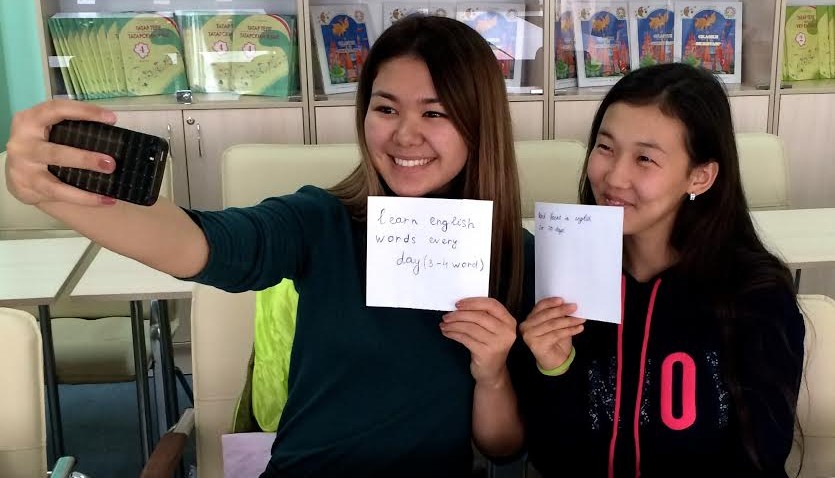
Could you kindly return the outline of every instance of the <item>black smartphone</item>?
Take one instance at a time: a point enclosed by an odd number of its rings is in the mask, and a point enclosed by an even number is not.
[[[165,139],[155,136],[97,122],[70,120],[66,120],[51,126],[49,141],[55,143],[107,154],[114,158],[116,164],[114,172],[109,174],[89,170],[52,165],[48,166],[49,171],[63,182],[84,190],[140,205],[149,206],[155,203],[159,195],[168,154],[169,146]]]

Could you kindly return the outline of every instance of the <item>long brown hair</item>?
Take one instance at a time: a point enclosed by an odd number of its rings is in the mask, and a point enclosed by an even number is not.
[[[356,125],[363,162],[346,178],[330,190],[342,200],[356,221],[365,221],[368,195],[386,195],[386,188],[370,159],[365,138],[365,119],[369,106],[373,83],[382,65],[395,58],[412,57],[423,60],[431,73],[434,88],[450,119],[468,147],[469,157],[463,169],[453,181],[449,198],[493,200],[493,223],[490,286],[490,296],[499,299],[511,313],[517,314],[521,300],[524,259],[519,186],[508,101],[503,77],[489,44],[475,31],[463,23],[444,17],[412,15],[397,22],[382,33],[371,49],[359,79],[356,103]]]
[[[718,162],[719,172],[713,185],[693,202],[682,199],[669,241],[678,256],[677,266],[692,287],[696,287],[721,318],[725,381],[731,394],[743,434],[743,443],[752,462],[758,467],[764,458],[754,442],[749,408],[742,398],[743,391],[739,382],[737,348],[743,322],[749,319],[749,311],[743,309],[738,299],[754,291],[773,290],[795,295],[790,271],[784,263],[766,249],[757,234],[750,215],[742,185],[739,161],[729,101],[723,86],[715,76],[705,70],[678,63],[639,68],[622,78],[606,95],[593,120],[578,198],[582,204],[596,204],[586,170],[605,113],[612,104],[623,103],[635,106],[656,105],[664,115],[680,120],[685,130],[685,145],[690,161],[690,168],[713,161]],[[781,355],[800,360],[790,348],[783,317],[771,317],[756,325],[774,330],[780,337]],[[784,400],[779,413],[795,413],[798,383],[779,383]],[[758,358],[779,352],[774,350],[758,350]]]

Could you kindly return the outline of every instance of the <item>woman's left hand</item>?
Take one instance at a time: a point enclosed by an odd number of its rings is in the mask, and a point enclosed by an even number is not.
[[[443,335],[464,345],[471,353],[471,372],[477,383],[488,385],[497,384],[506,379],[506,358],[517,336],[517,322],[500,302],[491,298],[467,298],[456,303],[457,310],[444,315],[440,327]]]

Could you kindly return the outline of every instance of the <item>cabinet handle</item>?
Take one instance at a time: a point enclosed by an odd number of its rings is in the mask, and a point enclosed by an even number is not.
[[[169,145],[169,157],[172,162],[174,159],[174,155],[172,141],[171,142],[172,136],[172,127],[170,123],[167,123],[167,141]]]
[[[199,157],[203,157],[202,149],[202,145],[201,130],[199,122],[198,122],[196,126],[197,132],[198,152]]]

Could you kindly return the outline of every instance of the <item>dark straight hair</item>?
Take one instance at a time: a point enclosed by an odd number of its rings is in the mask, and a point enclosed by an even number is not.
[[[713,185],[692,202],[682,197],[670,238],[670,244],[678,256],[677,268],[687,278],[688,286],[694,287],[714,307],[723,327],[723,356],[725,379],[731,393],[743,433],[744,445],[753,463],[759,467],[764,453],[754,444],[749,409],[742,397],[734,351],[738,343],[741,323],[748,314],[737,300],[742,296],[760,290],[776,290],[795,295],[791,273],[783,262],[767,251],[757,234],[749,212],[741,180],[739,161],[729,100],[721,82],[711,72],[680,63],[673,63],[640,68],[624,76],[605,96],[593,120],[578,198],[582,204],[596,204],[587,172],[589,157],[596,144],[599,130],[608,108],[617,103],[639,106],[656,106],[665,115],[682,123],[685,131],[685,147],[690,159],[690,168],[712,162],[718,163],[718,175]],[[795,414],[798,384],[779,384],[788,410]],[[788,354],[792,355],[782,317],[774,317],[774,324],[757,324],[777,330]],[[769,350],[760,350],[764,358]]]

